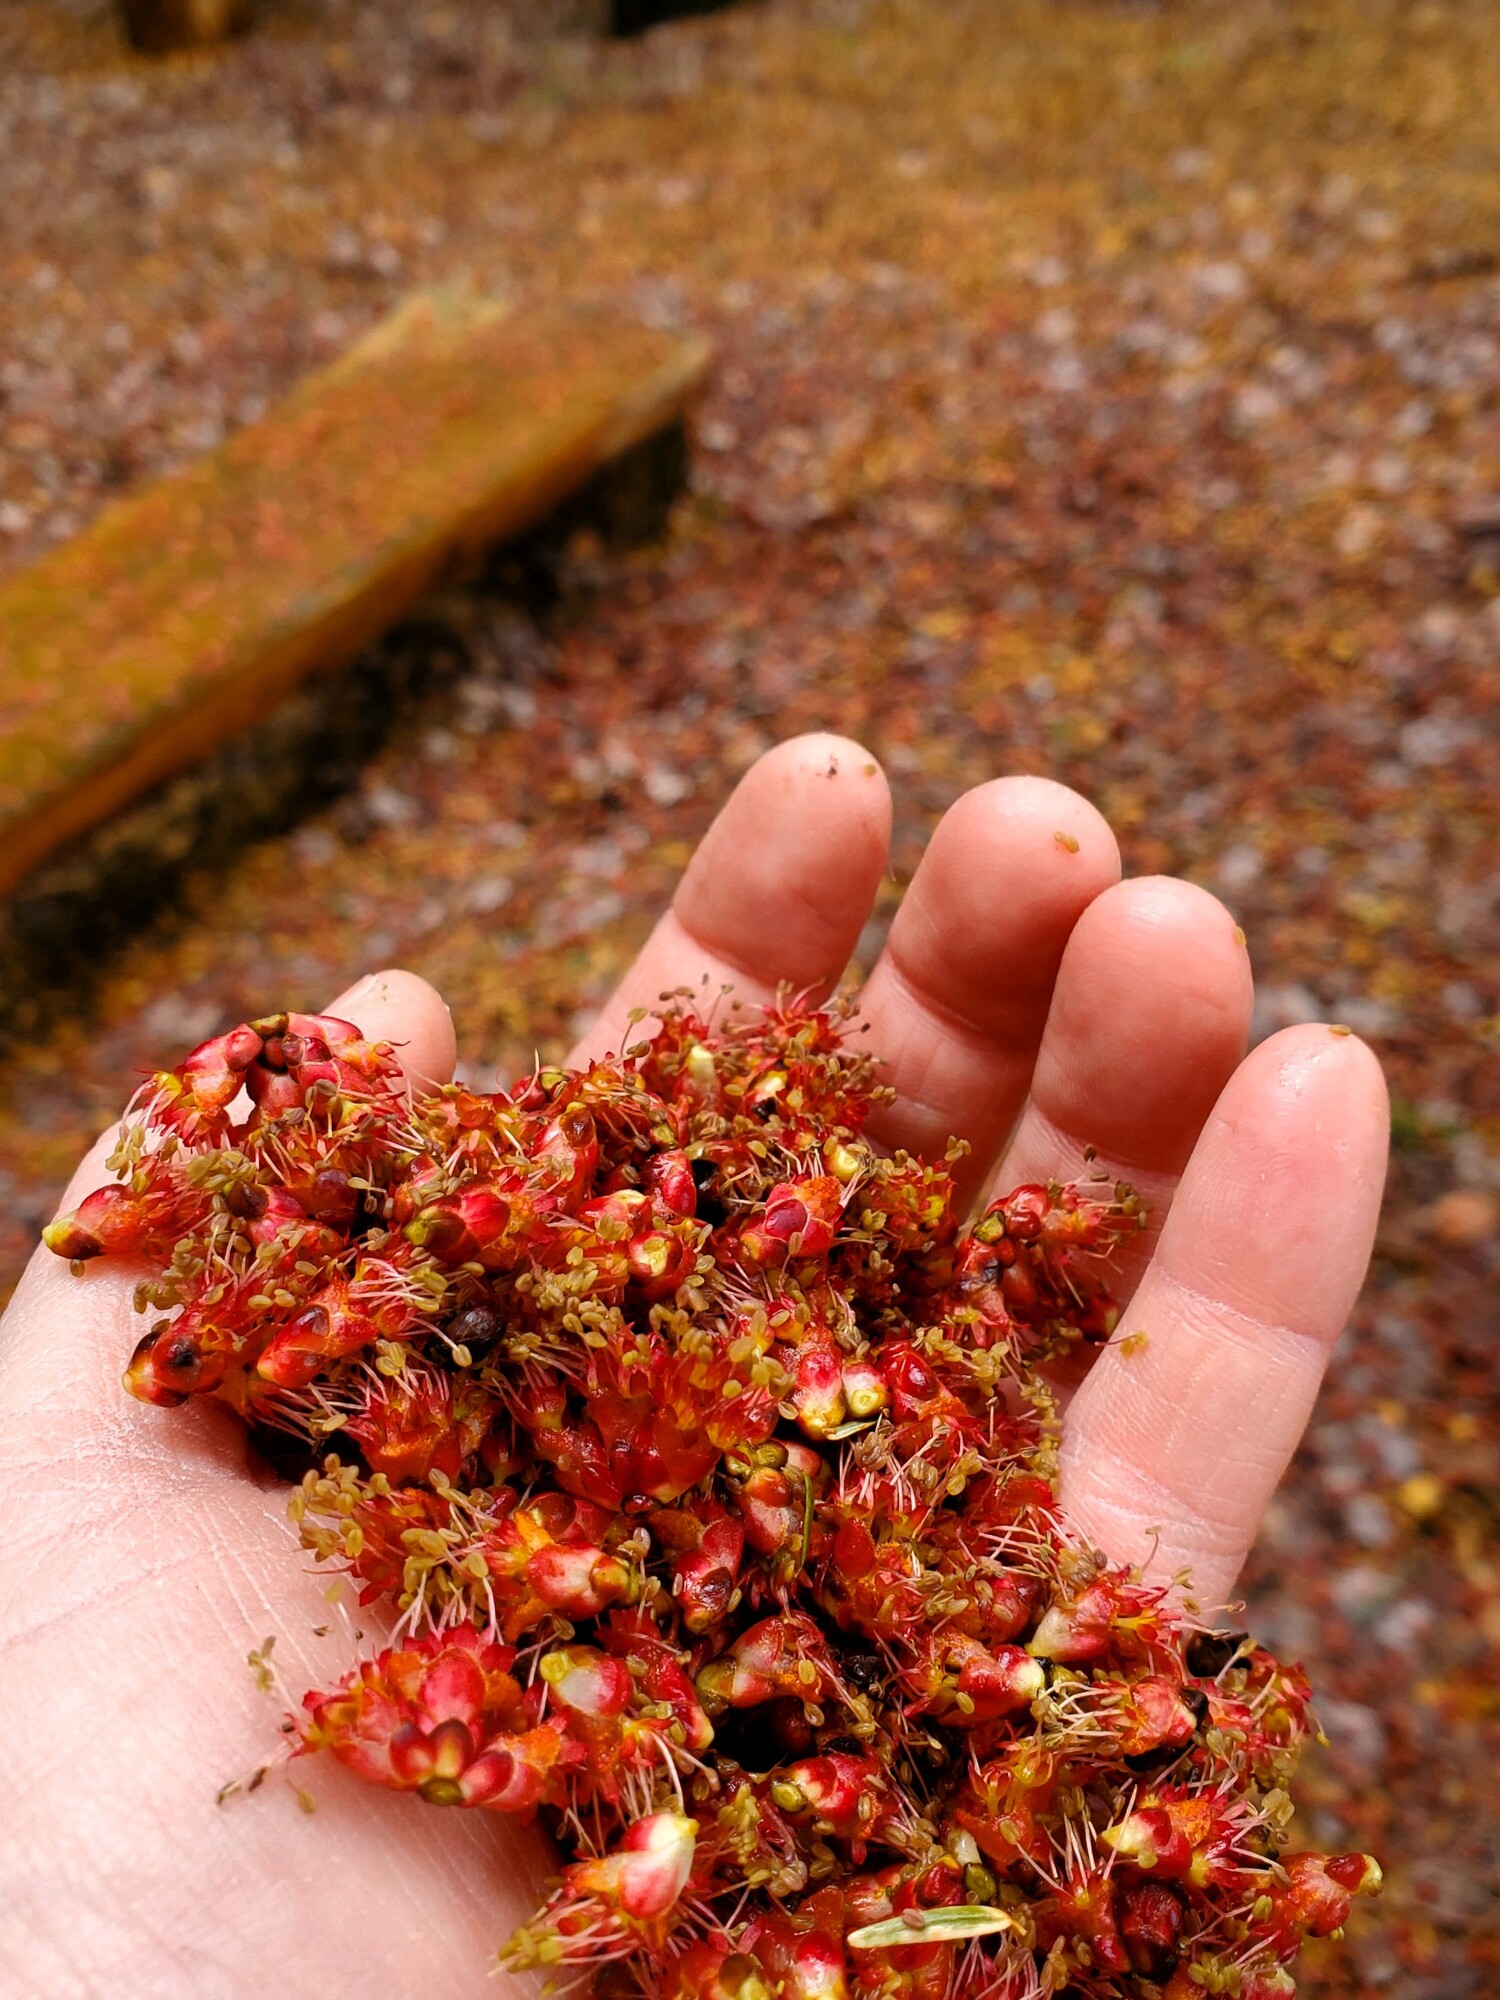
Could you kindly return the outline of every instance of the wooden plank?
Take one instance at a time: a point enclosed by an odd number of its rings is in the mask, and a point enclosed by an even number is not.
[[[439,582],[473,567],[486,547],[532,527],[608,461],[678,419],[707,366],[708,347],[577,307],[528,316],[459,292],[418,296],[346,356],[196,466],[106,510],[80,536],[0,588],[0,895],[55,849],[247,727],[309,673],[343,664]]]

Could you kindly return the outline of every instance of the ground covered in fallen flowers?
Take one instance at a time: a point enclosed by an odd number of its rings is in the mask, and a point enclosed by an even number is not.
[[[125,1253],[154,1265],[134,1301],[147,1323],[124,1376],[132,1394],[166,1408],[206,1394],[234,1408],[275,1459],[308,1461],[290,1508],[304,1547],[396,1615],[390,1641],[286,1721],[291,1757],[320,1753],[423,1804],[543,1816],[562,1848],[558,1886],[503,1947],[503,1961],[654,1999],[1034,2000],[1037,1995],[1287,1998],[1302,1941],[1336,1933],[1381,1873],[1372,1856],[1289,1849],[1289,1782],[1312,1726],[1306,1677],[1162,1585],[1110,1564],[1071,1531],[1055,1500],[1059,1413],[1046,1366],[1109,1339],[1119,1312],[1106,1287],[1111,1250],[1147,1222],[1136,1196],[1105,1178],[1013,1188],[963,1230],[950,1163],[878,1154],[862,1133],[884,1090],[846,1015],[787,1000],[711,1022],[675,1005],[624,1052],[578,1070],[537,1068],[507,1091],[408,1090],[393,1051],[335,1017],[280,1013],[215,1036],[145,1085],[122,1129],[108,1181],[44,1233],[73,1266]]]
[[[1114,818],[1132,869],[1175,868],[1217,890],[1247,929],[1266,1029],[1318,1011],[1352,1022],[1381,1052],[1396,1092],[1395,1162],[1375,1272],[1247,1576],[1256,1631],[1313,1672],[1332,1746],[1303,1765],[1310,1837],[1387,1861],[1387,1893],[1305,1969],[1317,1992],[1461,2000],[1495,1983],[1500,1635],[1495,1368],[1500,939],[1493,847],[1500,562],[1500,101],[1491,4],[1172,6],[766,6],[687,25],[628,48],[534,34],[501,7],[282,6],[259,35],[215,58],[153,66],[121,58],[103,15],[17,0],[4,11],[1,555],[20,564],[121,487],[204,448],[418,283],[462,269],[529,294],[579,287],[717,340],[721,367],[698,426],[693,486],[665,548],[622,560],[580,545],[543,620],[472,595],[448,608],[471,665],[454,692],[345,805],[210,883],[108,978],[97,1020],[18,1054],[0,1074],[0,1248],[14,1274],[79,1152],[138,1080],[185,1044],[286,998],[316,1007],[372,961],[410,962],[450,993],[481,1085],[554,1055],[633,950],[731,777],[776,734],[821,724],[862,734],[893,773],[899,806],[893,880],[860,954],[867,964],[933,819],[963,786],[1002,770],[1042,770],[1078,785]]]

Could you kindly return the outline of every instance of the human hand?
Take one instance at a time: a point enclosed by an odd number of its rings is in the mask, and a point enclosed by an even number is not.
[[[316,1771],[317,1816],[305,1818],[282,1786],[216,1810],[213,1787],[261,1762],[275,1727],[244,1666],[246,1650],[273,1631],[289,1683],[326,1684],[346,1666],[349,1643],[314,1575],[299,1575],[279,1488],[251,1465],[231,1417],[198,1401],[168,1415],[129,1402],[117,1379],[138,1331],[129,1306],[135,1274],[106,1259],[77,1277],[39,1251],[6,1318],[0,1348],[0,1654],[9,1723],[0,1755],[0,1880],[12,1939],[0,1990],[18,2000],[104,1995],[405,2000],[423,1991],[495,1993],[486,1975],[494,1947],[537,1901],[550,1859],[539,1835],[476,1813],[422,1813],[332,1767]],[[1099,1170],[1131,1181],[1152,1208],[1152,1224],[1117,1275],[1128,1309],[1070,1403],[1064,1446],[1064,1506],[1110,1554],[1166,1575],[1188,1565],[1201,1603],[1224,1599],[1302,1426],[1367,1260],[1383,1176],[1387,1115],[1379,1068],[1358,1040],[1320,1026],[1287,1030],[1241,1061],[1251,1002],[1248,956],[1227,912],[1203,891],[1166,879],[1122,883],[1111,832],[1082,798],[1042,779],[1004,779],[969,792],[939,825],[863,994],[862,1011],[897,1095],[874,1137],[939,1154],[951,1133],[971,1141],[965,1192],[1079,1172],[1090,1144]],[[750,771],[700,848],[669,911],[575,1058],[620,1044],[630,1009],[705,977],[753,1003],[784,982],[825,992],[839,978],[866,920],[887,857],[889,794],[868,753],[843,740],[815,736],[780,746]],[[329,1004],[370,1036],[398,1042],[411,1075],[443,1079],[454,1061],[453,1034],[439,996],[410,974],[385,973]],[[105,1180],[106,1139],[80,1167],[63,1207]]]

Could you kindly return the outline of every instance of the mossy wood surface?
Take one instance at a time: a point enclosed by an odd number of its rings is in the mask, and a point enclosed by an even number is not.
[[[437,583],[471,565],[486,546],[534,525],[606,462],[679,417],[707,362],[705,346],[578,309],[529,316],[460,295],[417,297],[342,360],[195,467],[107,510],[76,539],[0,589],[0,895],[53,850],[254,722],[308,673],[343,663]]]

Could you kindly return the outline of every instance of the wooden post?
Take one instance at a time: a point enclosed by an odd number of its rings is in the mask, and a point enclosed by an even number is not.
[[[691,16],[720,11],[733,4],[735,0],[612,0],[611,15],[611,32],[617,36],[635,36],[661,23]]]
[[[253,24],[258,0],[119,0],[125,31],[132,46],[143,53],[159,54],[206,45],[231,35],[246,32]]]

